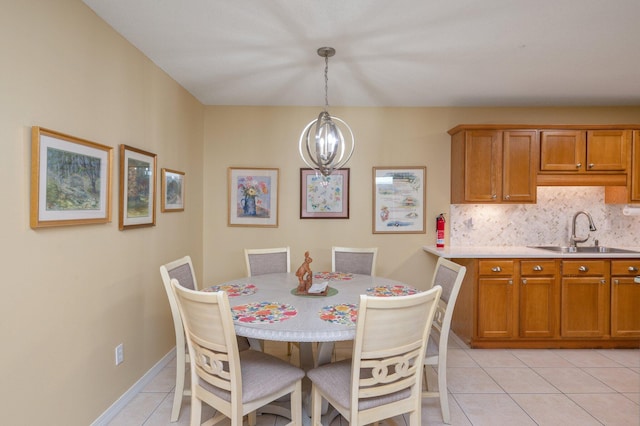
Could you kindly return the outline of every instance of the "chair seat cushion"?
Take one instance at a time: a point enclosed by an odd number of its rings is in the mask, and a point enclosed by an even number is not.
[[[276,357],[254,350],[245,350],[240,353],[240,360],[242,380],[242,388],[243,392],[242,399],[242,403],[248,403],[272,394],[301,380],[305,375],[304,371]],[[220,397],[227,401],[231,400],[230,392],[218,388],[200,379],[200,385],[206,390]]]
[[[351,386],[351,369],[352,359],[347,359],[340,361],[324,365],[313,369],[307,372],[307,376],[320,391],[325,394],[330,395],[337,401],[338,401],[349,411],[351,404],[350,390]],[[403,390],[379,397],[360,399],[357,410],[361,411],[404,399],[410,396],[410,389]],[[372,377],[368,373],[365,377]]]

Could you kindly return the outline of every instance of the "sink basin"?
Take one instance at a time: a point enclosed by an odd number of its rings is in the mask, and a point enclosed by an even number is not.
[[[528,246],[531,248],[541,249],[561,253],[573,253],[577,254],[584,253],[640,253],[640,252],[636,251],[617,248],[602,246],[580,246],[576,247],[560,246]]]

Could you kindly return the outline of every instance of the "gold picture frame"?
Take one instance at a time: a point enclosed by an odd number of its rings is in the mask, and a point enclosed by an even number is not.
[[[185,173],[180,171],[163,168],[161,170],[161,212],[179,212],[184,211],[185,201]]]
[[[112,190],[111,181],[113,149],[111,147],[40,127],[32,126],[31,155],[30,226],[34,229],[48,227],[107,223],[111,221],[111,202]]]
[[[120,154],[119,158],[120,176],[119,193],[120,197],[119,212],[119,229],[123,230],[151,226],[155,226],[156,216],[156,167],[157,155],[128,145],[120,145]]]
[[[228,172],[228,226],[267,227],[278,227],[278,202],[279,168],[239,168],[229,167]]]

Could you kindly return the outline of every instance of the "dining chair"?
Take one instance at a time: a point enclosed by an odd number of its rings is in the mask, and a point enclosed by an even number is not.
[[[276,248],[250,249],[244,249],[244,258],[247,265],[247,276],[251,277],[256,275],[271,274],[279,272],[291,272],[291,250],[287,247],[278,247]]]
[[[174,325],[176,348],[176,383],[170,421],[175,423],[179,418],[183,397],[192,395],[190,389],[185,387],[185,379],[186,365],[190,362],[180,312],[170,283],[171,279],[177,279],[182,286],[193,290],[199,290],[196,279],[192,262],[190,256],[186,256],[181,258],[160,266],[160,272],[169,302]],[[240,350],[246,350],[249,346],[248,340],[244,338],[240,338],[238,343]]]
[[[371,248],[363,248],[341,247],[334,246],[332,249],[332,272],[352,273],[375,276],[376,262],[378,248]]]
[[[448,340],[452,318],[458,294],[466,272],[466,268],[442,257],[439,256],[432,279],[432,286],[438,286],[442,287],[442,293],[437,305],[431,332],[427,345],[424,363],[424,378],[427,389],[422,392],[422,398],[439,398],[443,420],[445,424],[450,424],[450,413],[448,401],[447,380],[446,376]],[[438,390],[436,391],[429,385],[427,370],[428,366],[437,366]]]
[[[421,415],[422,363],[437,301],[442,290],[438,285],[427,291],[408,296],[386,297],[360,296],[356,326],[356,335],[351,359],[322,365],[307,372],[307,377],[312,381],[312,425],[320,425],[322,398],[326,399],[351,425],[364,425],[408,413],[410,426],[421,426]]]
[[[187,346],[185,340],[185,336],[179,309],[170,284],[171,279],[175,279],[179,280],[180,284],[193,290],[198,290],[192,262],[190,256],[186,256],[181,258],[160,266],[160,272],[169,302],[174,325],[176,345],[176,382],[170,421],[175,423],[179,418],[183,397],[191,395],[190,389],[185,388],[185,367],[189,360]]]
[[[189,349],[191,388],[191,426],[200,426],[202,422],[202,403],[207,404],[216,410],[216,415],[206,423],[212,425],[226,418],[230,419],[231,426],[242,426],[244,416],[249,415],[249,426],[254,426],[256,422],[256,410],[286,395],[290,395],[291,417],[290,426],[302,425],[302,379],[305,375],[304,371],[280,359],[260,351],[251,350],[239,351],[228,296],[225,291],[213,292],[197,292],[181,286],[178,280],[172,279],[171,286],[178,303]]]

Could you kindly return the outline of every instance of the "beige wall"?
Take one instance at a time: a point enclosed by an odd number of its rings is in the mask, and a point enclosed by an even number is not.
[[[380,246],[379,273],[423,287],[431,274],[432,259],[419,248],[434,241],[433,224],[436,214],[449,208],[449,141],[446,130],[460,123],[599,123],[638,122],[640,108],[496,109],[470,108],[335,108],[331,111],[349,122],[359,140],[351,167],[351,220],[299,220],[299,168],[304,166],[296,153],[300,129],[320,112],[317,108],[204,107],[98,18],[79,0],[4,2],[0,19],[0,146],[0,175],[4,208],[0,209],[0,250],[3,274],[0,368],[2,423],[86,425],[92,422],[175,345],[169,311],[159,277],[158,265],[188,253],[193,257],[199,277],[209,284],[244,274],[242,248],[291,245],[293,265],[302,261],[302,251],[311,250],[314,270],[329,269],[331,245]],[[158,166],[186,171],[187,192],[185,213],[157,213],[157,227],[118,231],[118,161],[115,155],[112,208],[113,222],[105,225],[76,226],[34,230],[29,226],[30,128],[34,124],[114,147],[124,143],[158,154]],[[371,175],[373,166],[407,166],[427,166],[427,234],[377,235],[371,233]],[[276,228],[227,228],[227,171],[228,167],[280,167],[280,226]],[[125,343],[125,363],[114,367],[114,347],[121,342]]]
[[[108,26],[79,0],[25,1],[3,1],[0,16],[0,168],[2,207],[0,211],[0,248],[2,263],[0,382],[2,425],[86,425],[91,423],[175,345],[170,314],[158,270],[159,265],[190,252],[197,264],[201,264],[203,106]],[[114,147],[112,217],[111,224],[74,226],[35,230],[29,228],[30,126],[41,126]],[[165,214],[157,212],[157,227],[118,231],[118,174],[117,145],[126,144],[158,154],[158,166],[185,171],[187,181],[186,212]],[[117,368],[114,364],[114,347],[124,342],[125,362]]]
[[[204,276],[210,283],[244,274],[242,249],[246,247],[272,247],[290,245],[292,250],[292,269],[302,263],[304,250],[309,250],[313,258],[312,269],[318,271],[330,269],[331,245],[379,247],[378,274],[401,280],[423,288],[430,278],[434,260],[422,251],[421,246],[435,243],[435,218],[441,212],[449,212],[450,154],[448,129],[462,123],[592,124],[639,123],[640,107],[626,108],[331,108],[331,113],[347,121],[354,131],[357,141],[356,151],[348,166],[350,170],[350,220],[299,219],[300,199],[299,169],[306,166],[299,157],[297,146],[300,134],[305,125],[319,114],[320,108],[246,107],[206,107],[205,122],[204,227]],[[427,167],[427,234],[372,234],[372,167],[423,166]],[[276,228],[253,228],[227,227],[227,181],[226,174],[228,167],[274,167],[280,169],[280,226]]]

